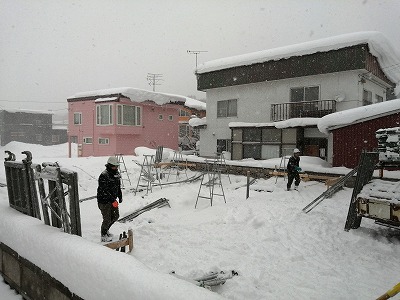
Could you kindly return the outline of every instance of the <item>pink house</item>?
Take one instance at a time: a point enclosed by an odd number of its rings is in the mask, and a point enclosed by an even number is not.
[[[188,108],[184,103],[190,103],[193,109],[201,108],[206,105],[199,101],[182,96],[165,94],[130,88],[116,88],[110,89],[79,93],[67,99],[69,116],[68,137],[71,156],[71,143],[76,143],[78,147],[78,156],[105,156],[117,154],[133,155],[135,148],[140,146],[155,148],[159,145],[173,149],[178,149],[179,125],[179,114],[182,107]]]

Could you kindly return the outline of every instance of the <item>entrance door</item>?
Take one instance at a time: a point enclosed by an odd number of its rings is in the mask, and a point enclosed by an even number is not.
[[[318,157],[320,156],[319,147],[318,145],[305,145],[304,154],[306,156],[314,156]]]

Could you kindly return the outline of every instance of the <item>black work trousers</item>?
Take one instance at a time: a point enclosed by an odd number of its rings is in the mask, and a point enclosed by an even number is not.
[[[295,186],[298,186],[300,182],[300,177],[298,172],[288,172],[288,179],[287,188],[290,189],[293,182],[295,179]]]
[[[113,207],[112,203],[98,203],[98,206],[101,212],[103,219],[103,221],[101,225],[101,234],[102,236],[106,235],[110,227],[118,220],[119,216],[119,208],[117,207],[118,208]]]

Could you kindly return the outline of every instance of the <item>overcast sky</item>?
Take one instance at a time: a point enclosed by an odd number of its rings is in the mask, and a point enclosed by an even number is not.
[[[66,110],[66,98],[79,92],[118,87],[130,87],[152,90],[146,78],[148,73],[162,74],[162,80],[156,91],[188,96],[195,95],[198,99],[205,98],[205,93],[196,91],[195,56],[186,51],[207,51],[198,55],[199,64],[211,60],[289,45],[346,33],[372,30],[382,32],[400,53],[400,0],[236,0],[94,0],[0,0],[0,109],[15,108]]]

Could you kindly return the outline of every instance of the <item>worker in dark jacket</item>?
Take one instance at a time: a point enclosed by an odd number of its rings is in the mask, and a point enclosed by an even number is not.
[[[119,162],[115,156],[111,156],[108,160],[106,165],[106,169],[101,173],[98,180],[98,184],[97,195],[98,206],[101,212],[103,219],[101,227],[101,241],[106,242],[111,241],[113,236],[109,231],[110,227],[118,220],[119,216],[119,211],[118,204],[122,202],[122,194],[121,187],[120,174],[118,170]]]
[[[295,185],[294,189],[297,190],[300,182],[300,178],[299,173],[303,170],[299,167],[300,157],[300,150],[296,148],[295,148],[293,152],[293,154],[289,159],[287,166],[288,181],[287,186],[287,190],[289,191],[293,182],[294,179],[295,181]]]

